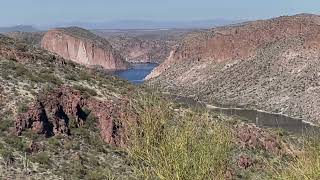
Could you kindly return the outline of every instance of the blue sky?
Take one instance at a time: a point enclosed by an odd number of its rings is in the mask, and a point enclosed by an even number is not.
[[[153,20],[157,21],[180,20],[186,21],[191,20],[206,20],[219,18],[230,19],[257,19],[273,17],[283,15],[288,15],[305,12],[306,13],[320,13],[320,0],[218,0],[128,0],[0,0],[0,26],[20,24],[37,24],[39,25],[66,22],[96,22],[116,20]]]

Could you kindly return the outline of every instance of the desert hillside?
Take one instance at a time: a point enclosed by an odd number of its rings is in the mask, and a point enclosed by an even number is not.
[[[228,179],[252,177],[264,177],[277,178],[290,171],[288,164],[294,165],[294,161],[288,161],[288,157],[293,158],[297,156],[300,149],[299,142],[309,142],[294,136],[285,135],[284,132],[268,129],[263,129],[231,117],[227,117],[210,112],[205,113],[204,109],[176,103],[164,97],[155,90],[144,87],[136,87],[128,83],[96,69],[90,69],[42,49],[0,35],[0,118],[0,178],[7,179],[115,179],[154,179],[160,177],[167,179],[174,179],[178,177],[184,179],[193,179],[198,176],[202,179]],[[300,163],[311,162],[314,154],[300,153],[301,157],[294,160],[306,160]],[[304,150],[309,153],[314,146],[304,146]],[[319,167],[305,165],[306,170]],[[271,168],[278,162],[282,165]]]
[[[173,49],[169,58],[149,75],[150,84],[162,87],[165,91],[190,97],[210,103],[231,106],[239,106],[287,114],[296,117],[301,117],[308,121],[320,123],[319,114],[317,109],[320,105],[319,88],[319,75],[320,21],[320,16],[306,14],[287,16],[271,19],[251,22],[218,28],[205,32],[189,34],[178,46]]]
[[[87,30],[75,27],[66,28],[54,29],[48,31],[44,36],[41,42],[41,47],[47,50],[55,53],[61,56],[66,59],[69,59],[77,63],[87,66],[101,66],[106,69],[113,70],[118,70],[125,69],[128,67],[125,61],[118,51],[114,50],[110,43],[104,39],[94,34]]]

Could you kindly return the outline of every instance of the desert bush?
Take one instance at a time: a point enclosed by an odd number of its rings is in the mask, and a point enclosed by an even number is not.
[[[91,77],[86,71],[82,70],[80,70],[79,75],[79,80],[84,80],[88,81],[92,78]]]
[[[15,159],[13,155],[12,151],[8,150],[3,148],[4,149],[0,149],[0,154],[4,160],[6,165],[9,165],[13,163]]]
[[[272,179],[284,179],[301,180],[299,179],[311,180],[320,179],[320,137],[316,136],[318,137],[314,137],[310,138],[308,137],[304,144],[303,151],[302,153],[297,156],[294,160],[283,163],[277,167],[278,166],[273,166],[273,164],[270,165],[271,170],[272,169],[270,174]]]
[[[19,50],[23,52],[25,52],[29,49],[28,48],[27,44],[23,43],[16,43],[16,48]]]
[[[132,107],[137,112],[140,117],[137,124],[129,124],[128,142],[130,142],[127,149],[129,156],[133,159],[134,171],[137,178],[148,179],[217,179],[222,178],[229,160],[230,155],[232,148],[232,134],[229,128],[222,123],[214,122],[210,121],[207,116],[198,114],[188,113],[179,117],[174,118],[173,111],[168,103],[155,97],[142,97],[137,104]]]
[[[84,178],[84,179],[97,180],[111,180],[116,179],[111,173],[106,170],[101,168],[97,168],[96,170],[92,170],[88,172],[88,173]]]
[[[7,118],[4,118],[0,120],[0,131],[2,132],[6,131],[11,127],[13,126],[13,121]]]
[[[58,148],[60,146],[60,142],[58,138],[54,137],[50,138],[49,137],[48,143],[51,148]]]
[[[36,154],[31,157],[31,161],[34,162],[36,162],[40,164],[45,166],[46,167],[50,167],[52,164],[52,162],[49,155],[47,154],[49,153],[44,152],[40,152]]]
[[[43,82],[47,82],[57,85],[61,85],[63,83],[62,80],[53,74],[51,73],[41,73],[40,75],[39,73],[39,77]]]
[[[97,92],[95,90],[79,85],[75,85],[74,88],[80,91],[82,94],[90,96],[97,96]]]
[[[26,149],[26,144],[24,140],[20,137],[12,135],[8,136],[6,136],[4,137],[4,141],[8,144],[13,148],[18,151],[25,151]]]
[[[18,113],[23,113],[27,112],[29,108],[27,104],[25,103],[21,103],[18,107]]]
[[[67,74],[65,75],[65,79],[75,81],[77,80],[76,75],[72,73]]]

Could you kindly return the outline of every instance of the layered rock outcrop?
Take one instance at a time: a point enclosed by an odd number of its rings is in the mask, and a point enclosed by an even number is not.
[[[220,104],[226,106],[239,106],[286,114],[296,117],[301,117],[305,120],[320,123],[318,108],[320,104],[319,87],[320,78],[319,74],[320,54],[320,17],[315,15],[301,14],[295,16],[281,17],[273,19],[246,23],[239,25],[224,27],[190,35],[178,46],[172,52],[170,58],[151,73],[148,78],[153,78],[149,83],[160,87],[165,91],[195,98],[213,104]]]
[[[114,50],[108,41],[84,29],[79,28],[75,27],[67,28],[53,29],[48,31],[44,36],[41,42],[41,47],[47,50],[55,53],[61,56],[66,59],[69,59],[77,63],[82,64],[86,66],[101,66],[106,69],[113,70],[118,70],[125,69],[129,66],[127,64],[118,51]]]
[[[21,135],[22,132],[29,129],[36,133],[45,135],[48,137],[61,134],[64,135],[68,135],[72,134],[71,127],[74,128],[82,127],[86,123],[91,123],[87,118],[90,114],[98,119],[97,125],[100,131],[101,136],[106,143],[120,146],[124,145],[122,129],[124,124],[120,120],[122,115],[118,106],[110,102],[100,101],[92,97],[83,96],[80,91],[65,86],[54,90],[50,93],[41,95],[29,108],[28,111],[19,115],[15,122],[15,130],[17,135]]]

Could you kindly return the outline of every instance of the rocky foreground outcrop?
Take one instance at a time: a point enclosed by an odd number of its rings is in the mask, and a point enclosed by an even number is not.
[[[123,145],[123,134],[121,134],[122,123],[116,118],[120,118],[124,114],[119,112],[119,105],[109,102],[96,100],[95,98],[82,95],[80,91],[65,86],[56,89],[49,93],[40,95],[36,101],[31,105],[29,106],[28,111],[19,115],[15,122],[15,131],[18,136],[24,131],[30,128],[34,133],[43,134],[49,137],[56,135],[68,135],[72,134],[71,127],[74,128],[82,127],[85,123],[96,123],[86,121],[93,121],[93,119],[88,119],[89,115],[97,118],[97,125],[100,131],[101,136],[106,143],[119,146]]]
[[[308,121],[320,122],[318,109],[320,105],[319,86],[320,78],[319,74],[320,54],[320,17],[315,15],[301,14],[294,16],[288,16],[267,20],[250,22],[238,25],[217,28],[206,32],[191,34],[184,39],[181,44],[173,49],[169,58],[161,65],[156,68],[147,78],[151,79],[150,84],[161,86],[166,91],[192,97],[215,104],[222,104],[228,106],[240,106],[287,114],[292,116],[301,117]]]
[[[61,56],[66,59],[69,59],[77,63],[87,66],[101,66],[106,69],[113,70],[117,70],[126,69],[128,66],[119,52],[113,49],[109,42],[102,38],[84,29],[79,28],[75,27],[66,28],[54,29],[48,31],[44,36],[41,42],[41,47],[47,50],[55,53]]]

